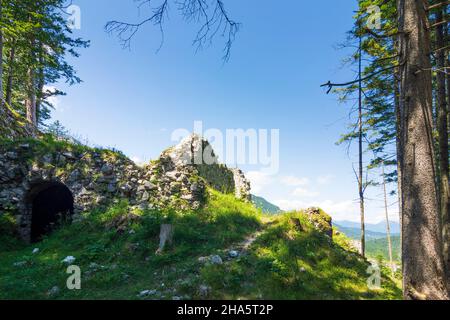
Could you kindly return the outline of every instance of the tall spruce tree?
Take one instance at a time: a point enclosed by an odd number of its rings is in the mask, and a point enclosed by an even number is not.
[[[400,73],[400,148],[398,152],[401,159],[402,236],[403,288],[405,299],[448,299],[449,295],[446,286],[442,250],[441,219],[438,208],[438,196],[436,188],[436,171],[434,157],[434,147],[432,127],[432,99],[431,46],[430,31],[426,9],[422,0],[397,0],[399,25]]]
[[[64,10],[68,2],[64,0],[28,0],[14,1],[2,0],[5,13],[2,18],[2,25],[8,25],[4,30],[4,40],[5,50],[4,59],[5,63],[2,75],[3,81],[6,85],[3,94],[4,100],[13,108],[26,116],[33,126],[43,123],[49,116],[52,106],[46,99],[51,96],[65,94],[59,90],[45,90],[61,81],[73,84],[81,82],[74,69],[67,61],[68,56],[78,57],[77,48],[84,48],[88,46],[89,42],[73,37],[72,31],[67,24],[67,16]]]

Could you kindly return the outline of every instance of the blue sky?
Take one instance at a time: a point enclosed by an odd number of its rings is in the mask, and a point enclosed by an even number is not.
[[[173,144],[170,134],[177,128],[193,129],[194,121],[202,121],[205,128],[230,129],[280,129],[280,169],[277,175],[266,175],[256,166],[243,166],[253,184],[254,192],[287,209],[299,208],[314,205],[324,207],[335,219],[358,221],[357,189],[352,164],[356,159],[354,149],[348,157],[345,147],[334,145],[348,123],[348,106],[338,104],[335,95],[326,95],[320,84],[330,80],[342,81],[354,78],[350,70],[340,68],[342,59],[349,53],[334,48],[345,39],[345,32],[351,28],[353,12],[356,8],[356,1],[325,0],[321,1],[287,0],[281,4],[275,1],[237,0],[223,0],[231,17],[243,24],[234,44],[230,61],[225,64],[221,61],[224,40],[218,37],[209,48],[196,52],[192,44],[198,25],[183,22],[173,4],[165,26],[165,41],[160,51],[156,53],[161,41],[159,29],[148,24],[136,35],[129,50],[123,50],[116,38],[105,33],[104,26],[108,20],[140,21],[145,15],[145,8],[139,13],[133,0],[74,0],[81,9],[81,30],[75,30],[75,34],[91,41],[91,48],[82,51],[82,57],[72,61],[84,83],[68,88],[62,84],[68,95],[59,99],[52,119],[58,119],[71,131],[88,139],[89,143],[118,148],[137,161],[145,161],[157,158],[161,151]],[[383,219],[381,189],[372,189],[369,194],[367,221],[378,222]],[[394,204],[390,209],[393,220],[398,220],[398,210]],[[396,200],[393,196],[389,200],[393,205]]]

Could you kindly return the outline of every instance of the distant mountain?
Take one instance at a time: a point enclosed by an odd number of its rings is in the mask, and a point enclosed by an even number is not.
[[[348,237],[352,239],[359,240],[361,235],[360,228],[358,228],[344,227],[338,224],[334,223],[333,224],[339,231],[343,233]],[[366,239],[369,240],[385,238],[387,236],[386,233],[379,232],[375,232],[368,230],[366,230]]]
[[[367,224],[365,225],[366,231],[370,231],[378,233],[382,233],[386,234],[386,223],[384,222],[379,222],[381,223],[373,224]],[[360,230],[360,223],[356,222],[346,221],[337,221],[333,224],[340,226],[344,228],[349,228],[356,229]],[[400,224],[396,222],[391,221],[390,224],[391,233],[394,234],[400,234]]]
[[[282,210],[277,206],[271,203],[265,199],[264,198],[253,195],[252,196],[252,202],[257,208],[262,210],[264,212],[262,213],[273,214],[278,214],[282,213]]]
[[[366,252],[368,256],[374,259],[381,256],[385,260],[389,260],[387,237],[386,230],[386,226],[384,222],[376,224],[366,224]],[[360,241],[360,224],[355,222],[345,221],[340,221],[332,223],[338,230],[354,240]],[[395,222],[391,222],[391,236],[393,255],[394,261],[400,261],[400,225]]]

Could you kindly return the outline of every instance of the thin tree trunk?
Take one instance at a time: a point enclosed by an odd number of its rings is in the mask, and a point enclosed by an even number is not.
[[[388,208],[387,193],[386,182],[384,166],[384,162],[383,161],[382,168],[383,183],[384,195],[385,214],[386,216],[386,226],[388,245],[389,261],[392,274],[394,274],[394,266],[393,262],[392,245],[391,239],[390,224]]]
[[[37,97],[36,107],[37,113],[39,116],[41,113],[41,107],[43,99],[43,92],[45,84],[45,78],[44,69],[43,65],[44,65],[43,57],[43,53],[44,49],[41,42],[40,44],[39,42],[39,49],[40,47],[39,54],[39,66],[37,78],[37,92],[39,93]]]
[[[447,215],[443,217],[443,233],[444,255],[444,261],[446,266],[447,274],[447,288],[450,289],[450,207],[447,211]],[[447,106],[450,110],[450,74],[447,72]],[[447,54],[448,58],[446,66],[450,68],[450,49]],[[449,119],[450,113],[447,113],[447,130],[450,123]],[[450,206],[450,199],[448,200],[449,206]],[[450,34],[447,34],[447,37],[450,37]],[[450,193],[449,196],[450,198]]]
[[[403,161],[402,152],[401,141],[400,137],[402,136],[401,127],[401,119],[400,104],[399,97],[400,99],[399,84],[400,86],[399,79],[399,73],[395,72],[394,78],[395,84],[394,91],[395,97],[394,97],[396,112],[396,132],[397,130],[396,138],[397,160],[397,174],[398,196],[399,206],[398,204],[399,211],[399,215],[400,227],[402,224],[402,183],[402,165]]]
[[[42,67],[39,71],[38,75],[37,88],[37,92],[39,92],[39,96],[36,99],[36,111],[37,115],[42,115],[42,106],[43,96],[42,98],[45,83],[44,82],[44,78],[43,71]]]
[[[361,255],[365,258],[365,210],[364,197],[363,174],[363,130],[362,107],[362,38],[360,35],[359,44],[359,62],[358,60],[359,68],[359,102],[359,116],[358,120],[359,130],[359,139],[358,143],[359,147],[359,163],[358,184],[360,203],[361,227]]]
[[[448,131],[448,107],[446,99],[446,77],[444,71],[447,64],[447,60],[445,55],[446,51],[441,49],[436,53],[437,66],[438,70],[436,78],[437,82],[437,122],[439,141],[439,200],[443,230],[443,252],[445,265],[448,260],[449,243],[447,225],[447,219],[449,212],[449,160],[448,156],[449,146],[448,140],[449,136]],[[446,43],[444,29],[444,25],[438,25],[436,32],[436,45],[438,49],[445,47]],[[445,4],[442,9],[438,9],[436,16],[436,21],[439,22],[443,21],[447,7]],[[446,272],[448,272],[447,265],[446,267]]]
[[[25,103],[26,107],[26,117],[28,122],[35,128],[37,127],[37,122],[36,101],[35,82],[35,78],[34,71],[31,67],[28,71],[28,82],[29,80],[28,87],[28,97]]]
[[[35,40],[32,36],[29,42],[30,43],[31,57],[31,64],[28,70],[28,86],[27,91],[28,89],[27,95],[28,95],[26,103],[25,102],[26,108],[26,116],[27,120],[33,128],[37,128],[37,114],[36,105],[37,101],[36,92],[36,77],[34,67],[35,61],[36,59],[34,49],[35,44]]]
[[[448,299],[449,295],[445,284],[444,267],[442,256],[442,244],[441,221],[438,209],[438,202],[435,179],[434,152],[432,132],[432,81],[430,55],[431,50],[427,16],[425,10],[423,0],[398,0],[401,87],[400,88],[401,145],[402,165],[402,242],[403,282],[404,298],[409,299]]]
[[[4,100],[3,99],[4,95],[3,88],[3,30],[1,26],[0,27],[0,74],[0,109],[3,109],[3,104]],[[4,20],[3,19],[3,14],[2,1],[0,1],[0,21]]]
[[[166,244],[172,244],[173,240],[174,229],[173,225],[169,224],[162,224],[160,230],[160,243],[157,251],[156,254],[161,254],[166,246]]]
[[[400,238],[402,231],[402,189],[402,165],[403,161],[402,152],[401,141],[400,137],[402,136],[401,127],[401,122],[400,99],[400,74],[398,69],[395,69],[394,74],[394,98],[396,118],[396,142],[397,164],[397,185],[399,217],[400,227]],[[400,50],[398,38],[395,42],[396,55],[398,55]],[[402,244],[399,245],[402,247]]]
[[[10,51],[9,60],[9,65],[7,78],[6,97],[6,103],[11,106],[12,104],[12,90],[13,82],[14,64],[16,48],[15,47],[15,43],[13,43],[13,44]]]

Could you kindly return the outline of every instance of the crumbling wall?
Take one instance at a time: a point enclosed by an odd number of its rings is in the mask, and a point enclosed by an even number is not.
[[[208,142],[198,136],[194,135],[185,139],[178,145],[163,152],[158,159],[143,167],[139,167],[135,163],[119,152],[76,145],[63,141],[57,141],[47,138],[36,140],[31,140],[21,143],[11,141],[0,144],[0,214],[11,213],[15,218],[20,236],[29,241],[32,213],[29,195],[31,189],[40,184],[51,182],[63,183],[70,191],[74,199],[74,219],[80,219],[82,214],[100,206],[106,206],[118,199],[128,199],[130,205],[145,209],[171,208],[188,210],[200,208],[205,203],[207,186],[225,193],[234,193],[239,199],[250,200],[250,185],[240,169],[230,170],[226,166],[219,164]],[[212,163],[199,161],[205,155],[204,150],[212,155]]]
[[[48,182],[58,182],[64,184],[72,193],[74,200],[74,219],[79,218],[83,212],[89,211],[95,207],[108,204],[116,198],[121,198],[125,197],[133,199],[138,187],[138,180],[141,173],[139,168],[130,160],[121,154],[105,150],[95,150],[86,148],[72,147],[63,143],[47,144],[36,140],[28,143],[1,145],[0,150],[0,213],[12,213],[16,218],[19,234],[23,239],[28,240],[31,226],[31,200],[28,195],[32,188]]]
[[[229,169],[225,164],[220,164],[211,145],[199,135],[192,134],[181,141],[177,146],[170,149],[164,153],[174,164],[178,168],[191,167],[199,177],[203,178],[208,185],[213,188],[224,193],[234,193],[237,198],[250,202],[250,183],[245,177],[243,172],[238,169]]]

